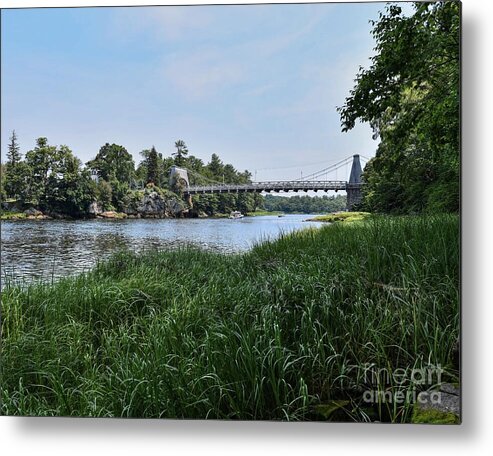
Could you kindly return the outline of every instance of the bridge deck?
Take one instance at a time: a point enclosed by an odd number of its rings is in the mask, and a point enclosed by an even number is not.
[[[297,191],[323,191],[334,190],[332,191],[346,190],[349,188],[360,188],[361,184],[349,184],[345,181],[272,181],[268,182],[255,182],[247,184],[219,184],[199,186],[190,186],[184,192],[190,195],[197,194],[226,193],[255,192],[264,192]]]

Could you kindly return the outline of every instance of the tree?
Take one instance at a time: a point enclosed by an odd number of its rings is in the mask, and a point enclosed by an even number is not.
[[[114,209],[112,205],[112,187],[108,182],[103,179],[100,179],[97,185],[96,192],[96,199],[100,206],[103,211]]]
[[[211,159],[207,166],[207,168],[210,172],[212,176],[213,177],[222,179],[223,170],[224,166],[222,162],[217,154],[213,153],[211,157]]]
[[[357,120],[369,122],[374,132],[374,138],[380,138],[376,156],[365,169],[364,178],[367,183],[363,201],[371,209],[390,212],[455,211],[459,209],[459,74],[460,8],[459,2],[416,3],[414,13],[406,17],[399,6],[391,4],[373,25],[373,33],[376,43],[376,55],[370,59],[372,63],[368,69],[360,68],[355,85],[342,107],[338,108],[343,131],[352,130]]]
[[[56,153],[56,147],[48,145],[48,140],[44,136],[37,139],[35,148],[26,153],[26,163],[30,172],[27,185],[27,191],[24,197],[24,201],[37,205],[44,206],[46,203],[48,178],[51,172]]]
[[[86,212],[89,205],[95,198],[95,194],[90,175],[88,170],[81,171],[81,162],[72,152],[67,146],[62,145],[56,151],[53,157],[46,187],[46,197],[44,204],[49,210],[72,216],[78,216]]]
[[[13,130],[10,138],[10,142],[8,146],[7,159],[7,163],[12,167],[13,167],[18,163],[21,161],[21,156],[20,149],[19,145],[17,141],[17,136],[15,132],[15,130]]]
[[[131,154],[121,145],[107,143],[101,147],[94,160],[89,161],[87,165],[90,169],[97,170],[99,177],[107,181],[116,180],[121,183],[126,183],[130,186],[133,182],[135,171],[135,165]]]
[[[177,140],[175,143],[175,147],[177,150],[176,152],[172,154],[175,158],[174,160],[176,165],[179,166],[184,166],[185,162],[185,159],[188,154],[188,150],[186,145],[184,141],[182,140]]]
[[[149,153],[147,159],[147,183],[152,183],[158,186],[159,182],[159,175],[158,156],[157,151],[153,145]]]
[[[29,173],[25,163],[22,162],[22,158],[15,130],[13,130],[8,147],[7,158],[7,162],[1,179],[5,179],[4,188],[6,196],[11,197],[16,199],[20,199],[22,194],[25,192]]]

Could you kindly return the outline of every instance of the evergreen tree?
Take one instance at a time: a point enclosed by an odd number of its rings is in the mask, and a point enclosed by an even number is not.
[[[17,141],[17,135],[13,129],[8,147],[7,158],[7,162],[5,168],[5,173],[1,178],[5,177],[4,187],[6,196],[19,199],[26,190],[28,175],[29,173],[25,163],[21,159],[20,147]]]
[[[158,156],[157,151],[153,145],[147,157],[147,183],[152,183],[159,186],[159,175]]]
[[[17,136],[15,132],[15,130],[13,130],[10,138],[10,142],[8,146],[8,150],[7,154],[8,164],[13,167],[20,162],[21,158],[20,149],[19,145],[17,141]]]

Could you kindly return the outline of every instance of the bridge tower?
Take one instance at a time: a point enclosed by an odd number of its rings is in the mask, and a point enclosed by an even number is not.
[[[353,160],[349,180],[346,185],[347,199],[347,210],[350,211],[353,209],[354,205],[358,204],[362,200],[361,189],[361,185],[362,181],[361,177],[362,173],[362,170],[360,162],[360,156],[357,154],[353,155]]]
[[[181,187],[184,188],[188,188],[190,184],[189,181],[188,173],[187,169],[178,167],[173,165],[170,170],[169,177],[169,184],[172,189],[176,189]],[[189,207],[193,207],[192,198],[189,193],[186,197]]]

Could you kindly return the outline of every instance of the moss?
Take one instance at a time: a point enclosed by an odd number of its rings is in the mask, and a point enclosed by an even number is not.
[[[415,404],[413,412],[412,423],[419,424],[460,424],[460,419],[456,414],[443,412],[435,409],[424,409]]]

